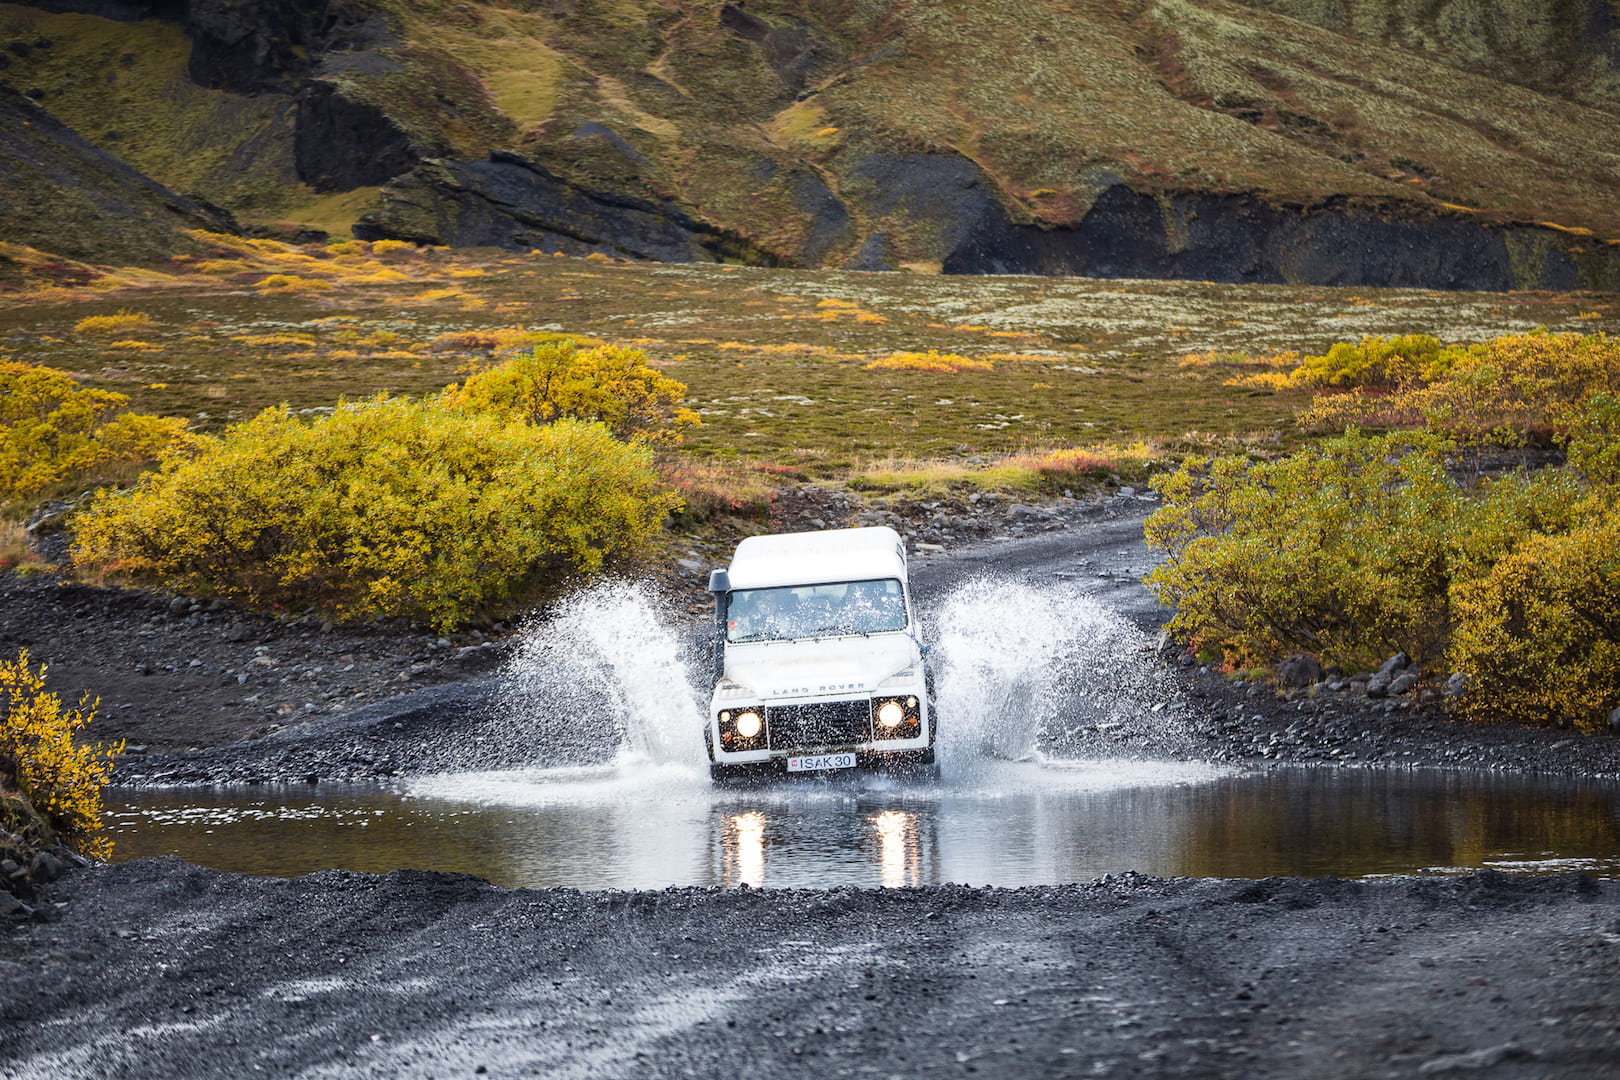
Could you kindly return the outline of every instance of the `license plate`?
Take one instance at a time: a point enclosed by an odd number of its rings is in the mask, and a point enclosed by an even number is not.
[[[833,754],[810,755],[787,758],[787,772],[797,772],[818,771],[851,768],[856,766],[856,755],[852,753],[837,753]]]

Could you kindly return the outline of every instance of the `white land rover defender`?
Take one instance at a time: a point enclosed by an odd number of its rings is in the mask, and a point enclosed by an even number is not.
[[[716,684],[704,730],[714,779],[861,768],[933,772],[936,733],[925,654],[911,606],[904,544],[894,529],[876,527],[752,537],[740,542],[729,568],[712,572],[708,589],[715,595],[717,628]]]

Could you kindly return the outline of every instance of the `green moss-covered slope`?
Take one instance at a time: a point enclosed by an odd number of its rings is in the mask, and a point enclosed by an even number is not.
[[[38,84],[44,105],[164,182],[200,192],[254,218],[336,221],[365,214],[370,230],[469,242],[639,251],[623,236],[587,234],[561,220],[504,225],[512,199],[538,198],[594,220],[625,204],[676,247],[807,264],[996,268],[985,244],[1038,247],[1137,196],[1164,204],[1153,222],[1169,252],[1200,241],[1186,214],[1220,206],[1393,223],[1431,222],[1475,228],[1479,249],[1525,248],[1501,227],[1543,229],[1553,260],[1515,282],[1558,280],[1561,266],[1610,265],[1620,234],[1620,156],[1616,156],[1620,36],[1609,0],[917,0],[906,5],[855,0],[586,0],[486,3],[475,0],[335,0],[332,4],[84,1],[75,15],[0,4],[0,22],[54,44],[11,59],[0,80]],[[1041,251],[1011,254],[1006,268],[1069,269],[1075,260]],[[376,186],[381,195],[333,202],[333,194]],[[1293,265],[1272,252],[1266,274]],[[1008,225],[1039,230],[1015,241]]]

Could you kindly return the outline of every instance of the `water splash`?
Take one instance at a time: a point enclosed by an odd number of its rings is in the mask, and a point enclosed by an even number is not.
[[[664,609],[648,588],[634,582],[610,581],[581,590],[550,616],[527,627],[503,677],[501,712],[507,740],[515,744],[515,765],[575,764],[613,760],[625,765],[698,765],[706,759],[701,737],[702,710],[695,696],[685,638],[666,619]]]
[[[1122,757],[1136,743],[1157,741],[1161,750],[1169,724],[1153,709],[1171,696],[1146,635],[1076,587],[978,578],[955,588],[934,608],[929,621],[937,630],[933,660],[941,722],[939,751],[947,783],[982,785],[994,776],[996,761],[1046,762],[1057,759]],[[462,767],[560,770],[601,765],[618,771],[617,783],[640,775],[662,787],[673,769],[701,776],[707,762],[701,735],[710,664],[696,657],[696,628],[684,627],[649,587],[616,580],[582,590],[547,617],[527,627],[502,679],[500,705],[478,739],[500,749]],[[559,771],[554,779],[570,784],[578,779]]]
[[[1130,739],[1149,737],[1162,744],[1169,727],[1164,711],[1173,693],[1144,633],[1076,587],[978,578],[955,589],[940,604],[931,621],[936,628],[941,755],[945,770],[979,772],[986,759],[1029,760],[1052,755],[1116,756]]]

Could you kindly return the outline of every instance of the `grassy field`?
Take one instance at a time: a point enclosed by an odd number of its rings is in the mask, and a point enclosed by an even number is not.
[[[377,392],[420,394],[436,391],[472,366],[560,333],[635,344],[686,385],[704,422],[687,436],[686,451],[699,457],[756,459],[822,477],[918,459],[974,458],[1058,447],[1120,446],[1146,440],[1170,451],[1224,446],[1281,447],[1298,440],[1291,419],[1304,397],[1231,386],[1226,354],[1321,350],[1335,341],[1418,331],[1462,342],[1540,327],[1588,332],[1620,329],[1620,297],[1608,294],[1492,294],[1014,277],[982,278],[643,264],[501,253],[398,250],[353,243],[331,250],[222,239],[213,259],[180,259],[167,271],[103,270],[89,283],[0,293],[0,356],[72,370],[88,383],[127,394],[139,410],[189,417],[198,429],[214,429],[279,401],[306,410]],[[896,353],[930,351],[989,363],[988,370],[937,371],[869,366]],[[124,310],[145,315],[123,329],[99,329],[80,321]]]

